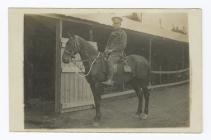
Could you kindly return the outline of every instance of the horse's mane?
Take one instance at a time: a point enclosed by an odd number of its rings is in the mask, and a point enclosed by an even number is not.
[[[82,48],[87,50],[85,51],[89,51],[91,54],[96,55],[98,52],[94,47],[93,45],[88,42],[88,41],[81,37],[76,35],[76,36],[78,39],[81,44],[82,42],[82,44],[84,48]]]

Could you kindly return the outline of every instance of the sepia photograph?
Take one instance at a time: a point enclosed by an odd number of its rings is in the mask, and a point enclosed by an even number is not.
[[[197,93],[199,101],[195,102],[192,80],[193,80],[195,71],[192,67],[193,57],[191,54],[191,46],[192,34],[190,34],[191,24],[195,24],[190,21],[191,9],[97,9],[53,9],[51,10],[43,9],[42,13],[40,9],[22,9],[21,15],[22,30],[22,50],[21,48],[23,59],[22,96],[19,97],[21,105],[21,112],[17,111],[15,103],[11,108],[21,115],[23,128],[13,130],[32,131],[37,131],[72,130],[78,132],[82,131],[89,132],[139,132],[139,130],[156,129],[159,131],[170,129],[188,129],[192,127],[191,117],[193,116],[193,105],[199,104],[198,110],[201,110],[200,105],[201,93]],[[13,13],[21,9],[11,9],[9,24],[12,24]],[[197,14],[197,19],[200,19],[201,10],[196,10],[192,12]],[[201,131],[201,118],[199,118],[197,132]],[[10,103],[15,101],[13,94],[10,93]],[[193,26],[201,30],[201,24]],[[17,123],[14,116],[12,122]],[[14,48],[10,43],[10,50]],[[178,130],[179,133],[184,131]],[[202,46],[198,46],[200,50]],[[200,117],[201,112],[198,112]]]

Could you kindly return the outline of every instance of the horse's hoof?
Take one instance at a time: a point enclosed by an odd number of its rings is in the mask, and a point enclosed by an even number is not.
[[[148,116],[148,115],[144,113],[143,112],[140,116],[141,121],[142,120],[146,120]]]
[[[93,126],[95,127],[99,127],[99,122],[93,122]]]
[[[133,117],[137,119],[140,119],[140,114],[134,114]]]

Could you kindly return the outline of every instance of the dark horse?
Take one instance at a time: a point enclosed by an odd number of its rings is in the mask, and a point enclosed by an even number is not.
[[[104,87],[101,83],[102,81],[106,80],[107,73],[106,68],[106,62],[104,54],[99,52],[87,41],[81,37],[80,36],[76,36],[70,35],[67,43],[62,57],[62,61],[65,63],[69,63],[70,59],[75,58],[75,54],[79,53],[85,68],[85,72],[84,76],[90,85],[94,98],[96,113],[95,119],[95,123],[99,122],[101,118],[100,103],[101,105],[101,95],[103,91]],[[138,98],[138,107],[137,111],[136,116],[142,119],[146,119],[148,114],[149,95],[149,91],[147,87],[149,82],[149,66],[147,61],[144,57],[137,55],[130,55],[126,57],[126,58],[128,65],[131,67],[132,71],[130,72],[124,72],[124,67],[123,63],[118,64],[120,70],[118,70],[117,74],[115,74],[117,78],[124,81],[132,86],[136,93]],[[145,100],[144,108],[144,112],[142,112],[143,96]]]

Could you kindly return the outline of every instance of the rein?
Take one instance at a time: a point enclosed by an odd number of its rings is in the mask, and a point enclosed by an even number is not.
[[[98,54],[95,58],[91,63],[89,70],[86,74],[81,74],[77,72],[76,72],[79,76],[84,77],[88,76],[90,73],[92,69],[93,65],[99,57],[100,56],[100,52],[98,52]],[[76,67],[82,71],[82,69],[75,63],[78,62],[89,62],[90,60],[90,58],[83,60],[74,60],[73,63]],[[80,51],[78,39],[76,39],[74,43],[74,48],[75,46],[78,50],[79,51]],[[71,53],[69,51],[65,51],[69,54]]]
[[[76,72],[79,76],[84,77],[88,76],[90,73],[92,69],[94,63],[96,62],[97,58],[99,58],[100,54],[100,53],[99,51],[97,57],[93,60],[90,66],[89,71],[85,74],[81,74],[77,72]],[[90,60],[88,59],[84,60],[75,60],[73,64],[79,69],[82,71],[80,67],[75,63],[75,62],[79,61],[77,62],[85,62]]]

